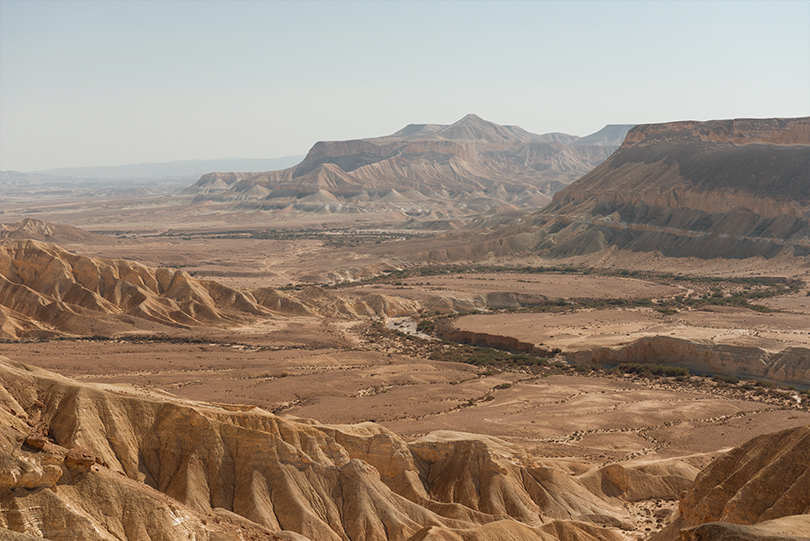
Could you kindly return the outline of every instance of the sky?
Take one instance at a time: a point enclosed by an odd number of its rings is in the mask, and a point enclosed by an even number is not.
[[[101,0],[90,1],[0,0],[0,170],[34,171],[54,168],[233,157],[266,158],[305,154],[315,142],[388,135],[410,123],[451,124],[471,112],[498,124],[518,125],[534,133],[562,132],[584,136],[607,125],[729,118],[810,116],[810,0],[771,1],[570,1],[331,1]]]

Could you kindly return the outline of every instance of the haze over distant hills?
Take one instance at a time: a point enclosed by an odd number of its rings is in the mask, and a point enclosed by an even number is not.
[[[56,177],[69,177],[91,179],[117,179],[176,178],[196,177],[212,171],[220,170],[239,171],[260,171],[272,168],[279,168],[288,167],[300,161],[303,156],[287,156],[285,157],[263,159],[233,158],[182,160],[165,162],[150,162],[113,166],[68,167],[44,170],[33,172],[40,174]]]
[[[68,167],[29,172],[9,171],[0,171],[0,186],[5,196],[30,195],[32,190],[39,196],[78,196],[87,197],[111,195],[154,195],[170,193],[186,186],[189,182],[208,172],[219,170],[242,171],[261,171],[273,168],[287,167],[299,162],[302,156],[289,156],[280,158],[260,159],[230,158],[203,160],[188,160],[164,162],[154,162],[113,166]]]
[[[521,208],[538,208],[548,203],[555,192],[592,169],[617,149],[630,125],[609,126],[585,138],[559,133],[537,135],[516,126],[501,126],[471,114],[451,125],[412,124],[388,136],[348,141],[318,142],[298,166],[259,174],[215,173],[206,175],[184,192],[199,201],[233,202],[243,208],[266,209],[291,209],[333,212],[364,212],[380,208],[399,208],[407,210],[409,215],[422,218],[437,218],[477,214]]]

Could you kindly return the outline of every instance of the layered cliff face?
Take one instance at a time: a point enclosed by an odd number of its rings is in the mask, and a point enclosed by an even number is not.
[[[251,208],[274,209],[289,208],[351,212],[378,209],[406,209],[416,216],[438,211],[448,216],[476,214],[502,208],[535,208],[546,204],[554,192],[589,171],[613,152],[630,126],[612,126],[585,138],[561,134],[536,135],[515,126],[503,126],[488,122],[474,115],[469,115],[452,125],[410,125],[389,136],[369,139],[317,143],[298,166],[285,170],[251,175],[228,173],[214,173],[204,176],[184,193],[196,195],[195,200],[238,201]]]
[[[409,444],[390,431],[372,423],[349,426],[322,425],[314,421],[285,419],[249,406],[216,406],[148,395],[134,389],[80,384],[46,371],[0,359],[0,527],[23,534],[52,539],[196,539],[224,541],[251,539],[390,541],[433,539],[473,540],[500,539],[516,541],[565,539],[588,541],[625,539],[619,527],[628,516],[623,503],[641,498],[671,498],[691,482],[679,471],[656,468],[626,469],[617,464],[576,476],[549,463],[537,462],[519,448],[495,438],[448,432],[433,433]]]
[[[810,427],[799,427],[757,437],[718,458],[698,475],[692,488],[681,497],[679,517],[668,529],[655,537],[656,541],[671,539],[704,540],[713,539],[763,540],[805,538],[810,532],[810,465],[807,459],[810,448]]]
[[[659,251],[668,256],[683,256],[740,258],[754,256],[772,257],[780,253],[796,256],[810,255],[810,118],[789,119],[745,119],[702,122],[681,122],[637,126],[629,131],[623,145],[608,159],[578,181],[555,195],[552,203],[535,218],[549,235],[541,250],[553,256],[578,255],[610,246],[637,251]]]
[[[611,365],[626,363],[647,363],[652,362],[684,367],[694,372],[720,374],[744,378],[762,378],[786,384],[810,385],[810,349],[803,347],[789,347],[777,352],[769,352],[758,347],[729,345],[695,341],[667,336],[653,336],[639,339],[625,346],[618,348],[601,347],[596,349],[580,351],[570,355],[570,359],[574,362],[584,364],[595,363]]]

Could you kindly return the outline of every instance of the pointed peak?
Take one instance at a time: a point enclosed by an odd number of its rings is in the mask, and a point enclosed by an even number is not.
[[[485,120],[474,114],[468,114],[457,122],[435,133],[444,139],[474,141],[484,141],[494,143],[501,143],[518,140],[520,137],[509,128]]]

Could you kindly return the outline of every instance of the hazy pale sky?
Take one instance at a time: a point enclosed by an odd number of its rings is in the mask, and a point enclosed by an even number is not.
[[[389,134],[410,123],[451,123],[471,112],[499,124],[515,124],[535,133],[558,131],[584,136],[610,123],[647,123],[677,120],[810,115],[810,0],[776,1],[478,1],[159,1],[0,0],[0,170],[30,171],[50,168],[230,157],[267,158],[306,153],[317,140],[340,140]]]

